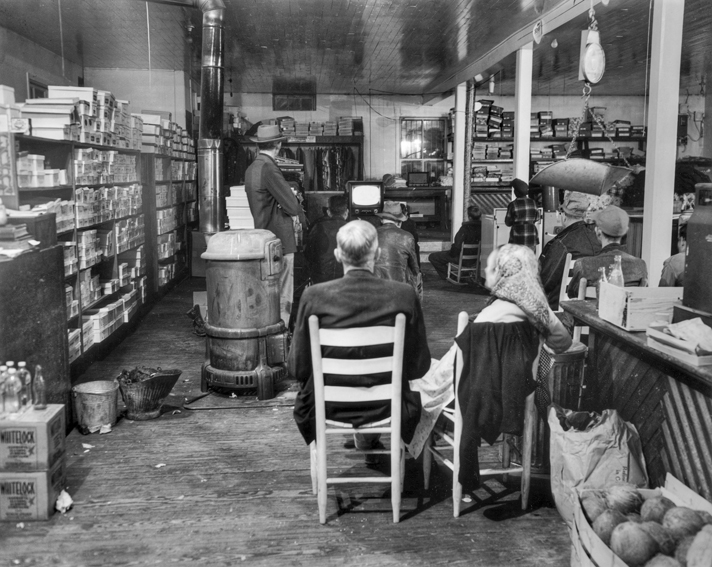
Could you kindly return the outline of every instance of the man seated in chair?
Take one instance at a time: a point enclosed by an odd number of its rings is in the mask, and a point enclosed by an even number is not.
[[[406,316],[402,400],[402,439],[409,443],[420,416],[420,398],[418,393],[411,391],[408,381],[422,377],[428,370],[431,362],[421,305],[412,286],[402,283],[379,278],[374,275],[374,265],[380,251],[376,229],[368,222],[357,220],[348,223],[338,231],[335,257],[343,265],[344,277],[307,288],[301,299],[288,360],[290,374],[299,382],[300,390],[295,402],[294,413],[296,423],[307,444],[315,440],[316,433],[313,380],[308,320],[311,315],[318,316],[320,328],[347,328],[394,324],[397,313],[402,313]],[[390,404],[386,402],[360,407],[353,403],[327,405],[327,418],[350,423],[357,427],[387,419],[390,415]],[[367,386],[378,385],[371,376],[332,376],[326,376],[327,384],[338,385],[348,380],[350,385]],[[363,450],[377,446],[379,434],[355,434],[356,447]],[[389,376],[384,379],[384,384],[390,380]]]
[[[328,201],[327,216],[317,220],[310,230],[305,240],[304,255],[307,262],[312,283],[321,283],[342,277],[343,273],[342,265],[334,258],[334,251],[336,247],[336,235],[339,229],[346,224],[348,215],[348,207],[346,197],[342,195],[331,195]]]
[[[583,193],[572,191],[566,191],[561,211],[564,215],[563,227],[555,237],[547,243],[539,259],[540,275],[549,306],[554,310],[559,309],[559,300],[561,283],[564,272],[569,267],[565,265],[567,253],[571,253],[573,259],[597,255],[601,249],[601,244],[595,233],[594,226],[585,222],[584,217],[589,205],[588,197]]]
[[[579,281],[585,277],[588,285],[593,287],[600,279],[599,268],[603,267],[608,275],[609,266],[614,263],[615,256],[621,255],[621,262],[625,285],[643,287],[647,286],[648,281],[647,268],[645,261],[626,252],[625,246],[621,244],[622,237],[627,234],[629,226],[629,216],[625,211],[615,205],[610,205],[593,214],[592,217],[595,223],[595,233],[602,246],[600,253],[594,256],[581,258],[575,262],[572,272],[572,279],[567,288],[567,293],[570,298],[576,298],[578,294]]]
[[[449,263],[458,263],[461,250],[463,244],[479,244],[481,239],[481,212],[478,206],[470,205],[467,210],[468,220],[462,224],[455,237],[449,251],[445,251],[433,252],[428,256],[428,260],[437,272],[441,279],[447,279],[448,267]]]
[[[376,213],[381,219],[382,224],[377,230],[378,245],[380,249],[380,255],[376,258],[374,272],[379,278],[411,284],[422,299],[422,278],[416,255],[415,241],[413,236],[401,228],[402,222],[407,219],[398,202],[390,201],[384,201],[383,213]]]

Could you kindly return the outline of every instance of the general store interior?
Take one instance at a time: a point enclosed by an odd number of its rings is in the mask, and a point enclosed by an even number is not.
[[[71,404],[71,387],[96,380],[109,380],[135,365],[183,370],[158,419],[134,422],[122,416],[110,434],[83,435],[67,422],[66,479],[75,507],[44,521],[4,522],[0,526],[0,559],[17,565],[138,565],[176,562],[189,565],[282,564],[407,565],[467,564],[494,565],[573,565],[570,534],[554,503],[547,474],[534,472],[528,510],[520,510],[518,475],[493,477],[477,491],[459,519],[452,517],[450,472],[439,468],[429,492],[422,489],[421,461],[407,459],[401,523],[392,524],[387,491],[371,485],[329,493],[329,522],[320,526],[310,483],[309,456],[291,417],[296,384],[285,384],[270,401],[251,395],[200,399],[205,342],[194,334],[187,313],[205,287],[201,223],[187,214],[180,230],[173,269],[165,276],[149,276],[145,303],[113,336],[68,360],[66,338],[52,341],[47,335],[68,326],[61,298],[44,294],[33,309],[34,280],[45,278],[41,270],[20,270],[23,278],[3,287],[3,342],[16,346],[50,310],[55,325],[26,340],[25,359],[51,341],[59,382],[49,388],[51,402]],[[712,50],[712,8],[707,0],[508,0],[312,0],[224,1],[223,101],[221,134],[227,149],[243,146],[249,129],[287,116],[300,123],[318,123],[359,116],[364,130],[358,141],[363,179],[379,181],[390,175],[407,177],[408,163],[400,154],[404,119],[441,120],[445,126],[441,172],[454,167],[457,190],[448,193],[446,221],[420,223],[425,295],[423,305],[432,357],[441,357],[452,343],[458,311],[478,312],[489,298],[482,286],[456,287],[440,280],[427,262],[427,252],[446,249],[464,217],[467,201],[478,189],[465,192],[463,130],[470,101],[488,99],[508,112],[521,108],[517,91],[518,52],[531,48],[530,112],[551,111],[556,119],[581,116],[585,105],[579,71],[581,32],[589,27],[593,8],[607,60],[603,79],[592,86],[588,105],[605,108],[605,121],[620,119],[652,129],[658,115],[686,126],[655,135],[675,142],[666,147],[665,175],[674,176],[675,162],[688,161],[709,175],[712,145],[704,142],[712,120],[712,99],[706,83]],[[0,84],[11,86],[19,103],[50,85],[93,87],[128,102],[129,112],[162,111],[196,143],[200,127],[203,16],[200,0],[0,0]],[[655,12],[681,17],[680,71],[665,76],[653,42],[666,23],[655,25]],[[677,473],[709,499],[710,475],[681,465]],[[502,184],[480,201],[487,213],[509,201],[509,189]],[[624,141],[597,140],[610,156],[616,145],[635,146],[643,163],[647,140]],[[225,188],[243,182],[234,155],[225,165]],[[654,264],[670,250],[648,252],[659,240],[644,232],[642,248]],[[482,463],[499,462],[500,444],[482,449]],[[709,436],[700,443],[699,470],[709,461]],[[278,108],[280,97],[293,105],[313,103],[313,111]],[[15,319],[36,318],[16,333]],[[160,271],[161,259],[148,252],[150,266]],[[712,408],[707,396],[700,411],[702,421]],[[200,189],[194,189],[193,206],[200,215]],[[352,457],[343,468],[359,468],[361,460]],[[414,203],[431,212],[427,198]],[[660,103],[661,91],[676,95]],[[38,148],[30,139],[19,149]]]

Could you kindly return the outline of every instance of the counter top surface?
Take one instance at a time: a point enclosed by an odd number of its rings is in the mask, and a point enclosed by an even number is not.
[[[683,372],[703,384],[708,388],[712,388],[712,365],[704,366],[694,366],[667,354],[657,350],[647,345],[647,337],[645,332],[629,332],[601,319],[597,313],[594,300],[572,300],[562,302],[561,306],[563,310],[571,314],[574,318],[588,326],[628,344],[640,350],[643,355],[654,359],[658,362],[675,370]]]

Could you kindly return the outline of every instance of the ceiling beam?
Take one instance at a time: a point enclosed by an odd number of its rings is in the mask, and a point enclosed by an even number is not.
[[[424,90],[424,101],[428,101],[430,96],[434,97],[445,91],[451,90],[459,84],[471,79],[477,75],[482,74],[508,56],[532,41],[532,31],[534,23],[541,20],[543,24],[543,33],[547,34],[583,14],[592,6],[598,5],[603,0],[565,0],[549,11],[520,29],[505,40],[474,61],[447,77],[435,79]]]

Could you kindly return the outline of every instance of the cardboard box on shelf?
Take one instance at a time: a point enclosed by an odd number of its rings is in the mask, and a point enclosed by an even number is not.
[[[46,410],[38,410],[31,408],[14,419],[8,419],[0,420],[0,471],[29,471],[46,470],[63,458],[65,451],[65,413],[63,404],[49,404]]]

